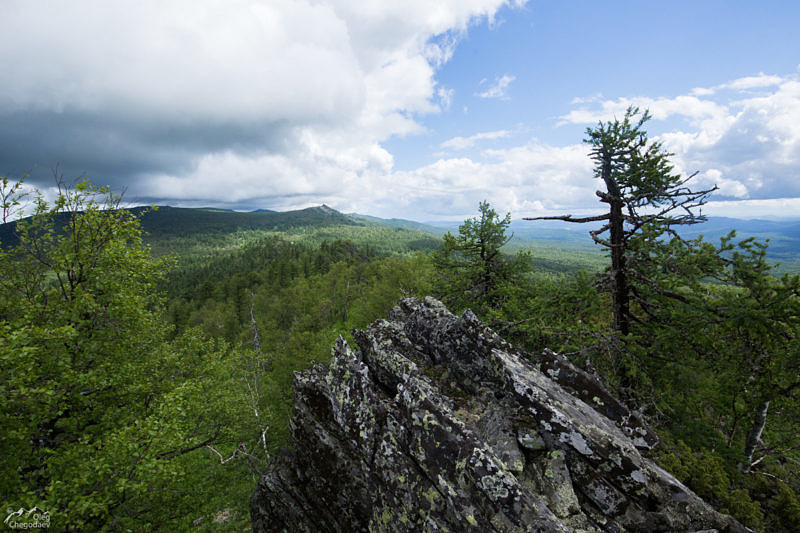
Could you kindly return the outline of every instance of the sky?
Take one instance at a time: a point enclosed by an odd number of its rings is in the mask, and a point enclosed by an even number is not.
[[[653,117],[646,130],[670,152],[677,172],[694,174],[694,188],[720,187],[703,211],[711,216],[800,218],[800,3],[795,0],[676,0],[668,2],[561,0],[265,0],[2,0],[0,8],[0,174],[15,178],[27,173],[26,184],[52,195],[54,171],[69,181],[80,176],[122,192],[131,204],[286,210],[326,204],[341,211],[425,221],[460,220],[475,214],[482,199],[514,217],[601,212],[594,190],[600,188],[584,139],[586,128],[623,115],[629,104],[649,109]]]

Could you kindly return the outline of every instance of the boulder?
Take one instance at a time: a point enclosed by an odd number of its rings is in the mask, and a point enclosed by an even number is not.
[[[260,480],[250,504],[254,532],[453,531],[620,532],[749,531],[730,517],[717,512],[676,479],[641,454],[658,443],[641,418],[608,393],[600,381],[549,350],[535,357],[511,346],[468,311],[458,318],[435,299],[403,299],[387,317],[353,333],[358,349],[338,338],[329,366],[318,365],[294,376],[294,412],[290,422],[291,449],[276,457]]]

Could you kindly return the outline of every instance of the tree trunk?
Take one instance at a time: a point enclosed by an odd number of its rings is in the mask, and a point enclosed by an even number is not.
[[[744,453],[744,461],[740,466],[740,470],[745,473],[749,472],[753,461],[753,457],[755,449],[761,436],[766,423],[770,400],[766,399],[760,403],[754,417],[753,423],[746,439]]]
[[[623,202],[618,185],[611,176],[611,159],[610,154],[604,153],[603,158],[602,177],[608,190],[610,203],[610,224],[612,300],[613,324],[614,329],[624,336],[629,333],[629,289],[627,281],[627,272],[624,243],[624,229]]]

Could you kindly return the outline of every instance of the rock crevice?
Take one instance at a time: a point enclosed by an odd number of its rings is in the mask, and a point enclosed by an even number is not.
[[[331,363],[294,374],[294,413],[290,423],[292,450],[277,457],[259,482],[251,504],[254,531],[417,531],[665,532],[711,530],[723,532],[749,531],[730,517],[717,512],[669,474],[641,455],[658,441],[641,419],[608,393],[601,383],[550,350],[535,357],[515,349],[478,320],[470,311],[457,318],[435,299],[403,299],[388,316],[353,334],[359,349],[353,349],[341,337],[333,348]]]

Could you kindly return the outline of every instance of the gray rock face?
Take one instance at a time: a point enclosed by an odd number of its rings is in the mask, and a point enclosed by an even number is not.
[[[294,413],[290,425],[293,450],[276,458],[259,483],[250,505],[254,531],[304,532],[405,531],[667,532],[711,530],[722,532],[749,531],[731,518],[715,511],[673,477],[639,453],[656,445],[656,439],[639,417],[611,396],[601,383],[552,351],[533,359],[499,338],[469,311],[457,318],[436,300],[404,299],[383,319],[354,334],[359,350],[338,339],[329,368],[321,365],[294,375]]]

